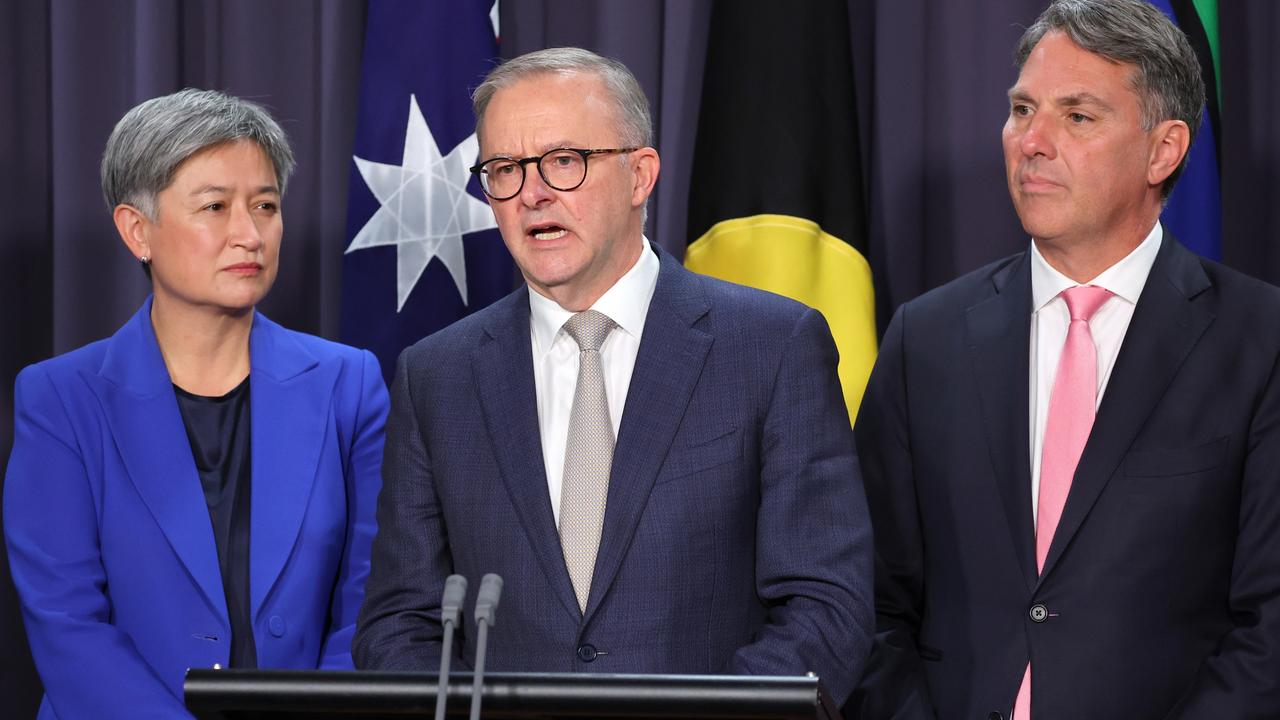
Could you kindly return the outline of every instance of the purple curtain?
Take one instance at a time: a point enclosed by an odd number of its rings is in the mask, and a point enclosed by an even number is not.
[[[1222,107],[1221,148],[1223,211],[1223,259],[1226,264],[1274,284],[1280,284],[1280,134],[1280,56],[1275,39],[1280,36],[1280,4],[1270,0],[1231,0],[1218,3],[1220,14]]]
[[[366,0],[113,0],[0,0],[0,378],[0,472],[12,441],[12,381],[20,367],[111,334],[136,308],[147,291],[145,279],[115,235],[98,189],[97,164],[112,125],[131,105],[186,86],[219,88],[267,104],[289,132],[300,164],[284,204],[286,233],[279,280],[262,309],[286,326],[336,339],[340,312],[340,274]],[[1012,45],[1045,0],[849,0],[871,255],[882,321],[902,301],[1026,245],[1005,191],[999,135],[1006,111],[1005,89],[1013,82]],[[688,190],[710,0],[514,0],[501,7],[502,53],[507,56],[550,45],[577,44],[621,59],[634,70],[651,97],[663,165],[647,231],[652,239],[680,255],[684,249]],[[1274,131],[1280,109],[1280,56],[1271,40],[1280,35],[1280,7],[1271,0],[1221,2],[1222,92],[1223,253],[1227,263],[1275,284],[1280,281],[1280,138]],[[0,554],[0,705],[7,717],[31,717],[39,697],[4,556]],[[757,46],[769,53],[767,36]]]

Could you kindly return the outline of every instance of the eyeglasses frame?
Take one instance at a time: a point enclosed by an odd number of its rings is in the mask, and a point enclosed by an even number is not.
[[[643,147],[609,148],[588,149],[568,147],[556,147],[539,155],[522,158],[513,158],[505,156],[497,156],[479,163],[468,169],[471,174],[478,175],[482,172],[485,165],[497,160],[506,160],[514,163],[521,169],[521,180],[516,190],[508,196],[499,197],[489,192],[484,182],[480,183],[482,191],[494,201],[506,201],[520,194],[527,176],[526,164],[535,164],[540,177],[548,187],[561,192],[571,192],[582,186],[585,182],[589,166],[589,157],[596,155],[605,155],[635,152]],[[541,166],[541,162],[547,155],[565,151],[575,152],[583,158],[584,168],[582,179],[573,187],[561,188],[554,185],[548,180]]]

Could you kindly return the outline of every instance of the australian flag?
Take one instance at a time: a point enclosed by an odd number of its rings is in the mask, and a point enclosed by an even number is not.
[[[413,342],[506,295],[514,286],[516,274],[481,190],[467,169],[477,161],[478,149],[469,94],[497,61],[497,13],[495,0],[432,0],[424,2],[391,2],[370,2],[363,56],[360,98],[350,183],[342,289],[342,340],[349,344],[374,351],[389,382],[398,353]]]

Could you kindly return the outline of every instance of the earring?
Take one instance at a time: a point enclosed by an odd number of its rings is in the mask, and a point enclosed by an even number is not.
[[[149,256],[145,255],[140,258],[140,261],[143,266],[148,266],[151,260]]]

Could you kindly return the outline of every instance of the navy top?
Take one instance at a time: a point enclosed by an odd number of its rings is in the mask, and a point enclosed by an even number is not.
[[[257,659],[249,606],[249,559],[251,466],[249,394],[250,383],[247,376],[237,387],[221,397],[206,397],[192,394],[175,385],[175,392],[210,514],[231,630],[230,668],[257,668]]]

